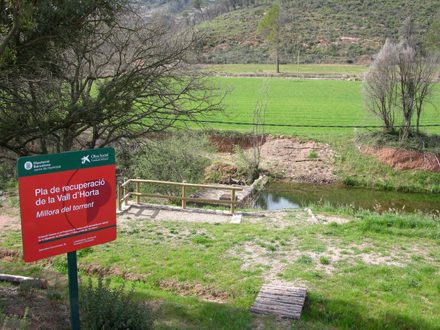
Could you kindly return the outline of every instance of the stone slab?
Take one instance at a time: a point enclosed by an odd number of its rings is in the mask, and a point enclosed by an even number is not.
[[[240,214],[234,214],[232,217],[231,221],[229,222],[232,224],[240,224],[242,219],[242,215]]]

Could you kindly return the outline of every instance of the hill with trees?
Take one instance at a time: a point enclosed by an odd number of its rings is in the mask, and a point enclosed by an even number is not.
[[[440,9],[440,2],[435,0],[417,0],[409,2],[405,0],[388,1],[382,0],[280,0],[280,7],[284,42],[279,51],[280,64],[296,63],[299,50],[301,63],[370,63],[373,55],[379,51],[387,38],[395,39],[402,23],[409,15],[414,20],[417,38],[422,42]],[[231,0],[205,1],[200,11],[193,8],[191,0],[159,0],[157,1],[148,1],[150,8],[161,8],[173,14],[177,19],[184,20],[204,33],[205,37],[199,45],[199,62],[212,64],[231,63],[271,63],[275,61],[263,36],[257,33],[258,24],[274,2],[267,0]]]

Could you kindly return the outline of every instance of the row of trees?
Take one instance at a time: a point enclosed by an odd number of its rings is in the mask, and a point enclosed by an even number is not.
[[[137,17],[125,0],[3,0],[1,4],[0,24],[2,33],[0,37],[0,145],[2,156],[13,159],[18,156],[104,147],[124,138],[136,138],[150,132],[159,132],[169,128],[182,118],[190,119],[200,115],[208,115],[216,111],[222,111],[224,92],[191,66],[192,52],[198,41],[198,36],[194,31],[181,28],[176,22],[161,19],[160,15],[147,21]]]
[[[400,127],[400,139],[404,141],[408,138],[414,116],[416,117],[416,131],[419,132],[419,125],[423,107],[430,99],[434,85],[433,83],[438,69],[439,54],[423,48],[423,44],[416,42],[414,35],[414,22],[408,17],[399,32],[400,39],[397,43],[387,39],[385,44],[375,58],[370,68],[365,74],[362,91],[366,108],[374,115],[380,118],[388,131],[394,131],[396,118],[402,119],[403,123]]]

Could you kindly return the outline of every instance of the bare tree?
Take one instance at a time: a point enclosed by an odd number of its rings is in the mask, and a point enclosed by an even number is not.
[[[417,44],[416,33],[415,29],[414,22],[411,17],[407,17],[402,24],[402,25],[399,29],[398,34],[401,42],[405,43],[404,44],[413,48],[418,48]]]
[[[425,57],[413,47],[402,41],[398,46],[397,63],[399,79],[399,85],[400,107],[403,115],[404,123],[402,139],[406,139],[408,136],[413,115],[416,114],[416,131],[419,132],[419,126],[420,118],[423,108],[424,103],[429,102],[432,95],[433,83],[433,79],[437,70],[438,59],[438,55],[434,53],[428,53]]]
[[[265,79],[259,92],[258,100],[256,102],[253,114],[253,133],[252,131],[253,139],[253,158],[251,162],[251,166],[253,179],[258,178],[261,155],[261,151],[264,140],[265,130],[264,123],[265,125],[265,117],[267,106],[269,93],[270,89],[270,85],[267,79]]]
[[[191,52],[197,41],[197,36],[193,31],[180,29],[177,25],[160,19],[146,23],[138,20],[127,20],[125,15],[110,25],[97,21],[88,25],[88,30],[76,37],[68,48],[59,53],[54,50],[51,63],[39,67],[39,74],[14,76],[5,74],[0,75],[0,147],[11,151],[20,156],[81,149],[102,148],[122,138],[136,138],[151,132],[160,132],[173,126],[180,118],[195,119],[223,109],[222,101],[224,96],[218,86],[190,65]]]
[[[396,46],[387,39],[384,46],[376,56],[368,71],[364,74],[364,82],[362,86],[362,93],[366,109],[375,116],[381,119],[384,125],[386,130],[391,131],[394,129],[395,114],[397,103],[398,92],[397,79],[396,55],[397,51]]]
[[[421,48],[417,45],[413,36],[412,20],[408,17],[400,30],[400,42],[396,44],[388,40],[376,57],[369,70],[365,75],[364,83],[362,88],[365,106],[370,112],[379,117],[387,128],[392,130],[397,108],[402,116],[403,122],[401,128],[401,141],[408,138],[414,114],[416,115],[416,131],[419,132],[419,124],[424,104],[430,101],[432,94],[433,82],[437,68],[439,56],[435,53],[429,52],[425,54]]]
[[[237,146],[235,150],[237,150],[239,162],[243,164],[247,174],[247,180],[251,183],[258,178],[261,170],[260,167],[261,151],[264,141],[265,134],[264,125],[270,87],[268,80],[264,79],[262,86],[259,92],[258,98],[254,108],[253,115],[252,138],[252,151],[250,154],[245,152]]]

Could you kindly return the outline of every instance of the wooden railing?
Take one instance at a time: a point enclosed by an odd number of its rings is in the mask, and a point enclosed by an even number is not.
[[[231,213],[233,214],[235,210],[235,205],[242,203],[235,200],[235,192],[243,190],[243,187],[220,186],[197,184],[191,184],[184,182],[181,183],[162,181],[135,179],[128,179],[123,183],[118,185],[118,201],[117,205],[119,212],[122,208],[122,203],[128,206],[128,199],[135,195],[136,199],[136,204],[140,204],[140,197],[162,198],[182,201],[182,209],[186,209],[186,202],[214,203],[219,204],[230,204]],[[192,198],[186,197],[186,187],[204,188],[207,189],[231,190],[231,200],[218,200],[210,199]],[[140,184],[143,183],[177,186],[182,186],[182,196],[172,196],[157,194],[144,194],[140,192]],[[136,183],[136,192],[130,192],[127,186],[131,183]]]

